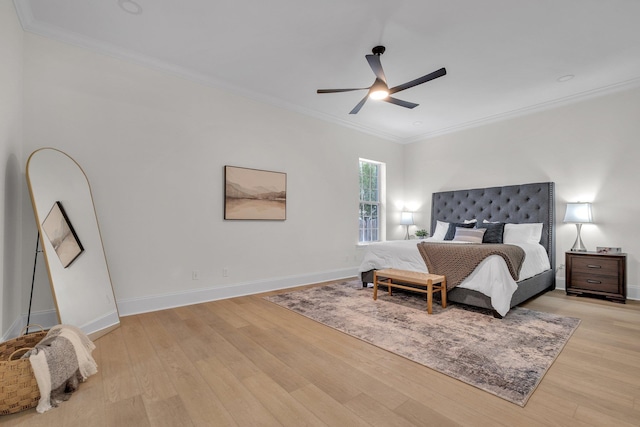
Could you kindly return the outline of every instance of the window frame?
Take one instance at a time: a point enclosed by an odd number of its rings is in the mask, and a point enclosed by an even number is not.
[[[358,171],[359,179],[358,224],[358,244],[364,245],[385,240],[385,176],[385,164],[381,162],[367,159],[360,158]],[[375,180],[369,179],[367,188],[363,188],[363,164],[375,166],[376,174]],[[363,224],[363,205],[369,206],[368,212],[371,214],[375,211],[377,215],[377,224],[374,226]],[[370,187],[373,181],[375,181],[375,188]],[[375,194],[372,198],[372,189]]]

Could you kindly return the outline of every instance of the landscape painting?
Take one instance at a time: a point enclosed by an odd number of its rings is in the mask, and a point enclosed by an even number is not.
[[[286,174],[284,173],[229,166],[225,166],[225,204],[224,219],[233,220],[286,220]]]
[[[60,202],[55,202],[53,206],[42,224],[42,228],[48,238],[60,260],[64,268],[68,267],[84,250]]]

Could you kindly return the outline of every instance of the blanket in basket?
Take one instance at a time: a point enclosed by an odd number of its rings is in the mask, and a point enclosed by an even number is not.
[[[41,397],[36,409],[40,414],[52,408],[51,392],[62,386],[73,376],[79,372],[81,381],[85,381],[90,376],[97,373],[97,365],[90,353],[96,348],[91,341],[79,328],[68,325],[57,325],[50,330],[42,341],[22,357],[29,357],[40,392]]]

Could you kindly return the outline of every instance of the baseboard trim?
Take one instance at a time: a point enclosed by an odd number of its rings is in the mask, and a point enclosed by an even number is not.
[[[58,319],[56,310],[44,310],[46,311],[32,312],[29,321],[30,325],[40,325],[45,329],[49,329],[58,324]],[[16,319],[6,333],[2,337],[2,342],[16,337],[20,334],[22,330],[27,324],[27,314],[23,314]],[[31,332],[38,330],[38,328],[30,329],[28,330]]]
[[[193,291],[165,294],[148,297],[118,300],[117,304],[120,316],[127,316],[205,302],[236,297],[289,288],[327,281],[336,280],[358,276],[358,271],[356,267],[344,269],[303,275],[282,277],[262,281],[248,282],[221,287],[202,289]],[[58,324],[57,314],[55,310],[49,310],[32,313],[30,323],[40,325],[48,329]],[[26,324],[27,318],[26,314],[17,318],[8,330],[2,337],[2,341],[17,337]],[[640,286],[628,285],[627,290],[627,298],[631,300],[640,300]],[[565,278],[556,276],[556,289],[565,290]]]
[[[242,296],[316,283],[353,277],[358,275],[357,267],[302,275],[282,277],[259,281],[241,283],[220,287],[215,287],[184,292],[179,292],[152,296],[148,297],[117,300],[118,312],[121,317],[205,302]],[[31,313],[30,323],[41,325],[45,330],[59,324],[56,310],[43,311]],[[27,315],[23,314],[16,319],[8,330],[2,337],[2,342],[17,337],[26,324]],[[100,329],[105,328],[114,323],[113,312],[104,318],[99,319],[90,325],[83,325],[94,327],[98,325]]]
[[[139,298],[134,298],[118,300],[117,305],[121,317],[172,308],[217,300],[249,295],[327,281],[358,276],[358,272],[356,267],[344,269],[303,275],[282,277],[259,281],[241,283],[220,287],[214,287],[183,292],[178,292]]]

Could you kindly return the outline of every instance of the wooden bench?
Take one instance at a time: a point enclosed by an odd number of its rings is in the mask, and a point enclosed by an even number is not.
[[[434,292],[441,292],[442,307],[446,309],[446,280],[445,276],[419,272],[396,269],[383,269],[374,271],[374,286],[373,299],[377,300],[378,285],[387,285],[389,295],[392,295],[392,287],[423,293],[427,294],[427,310],[428,314],[432,314],[432,301]],[[414,286],[424,286],[424,289]]]

